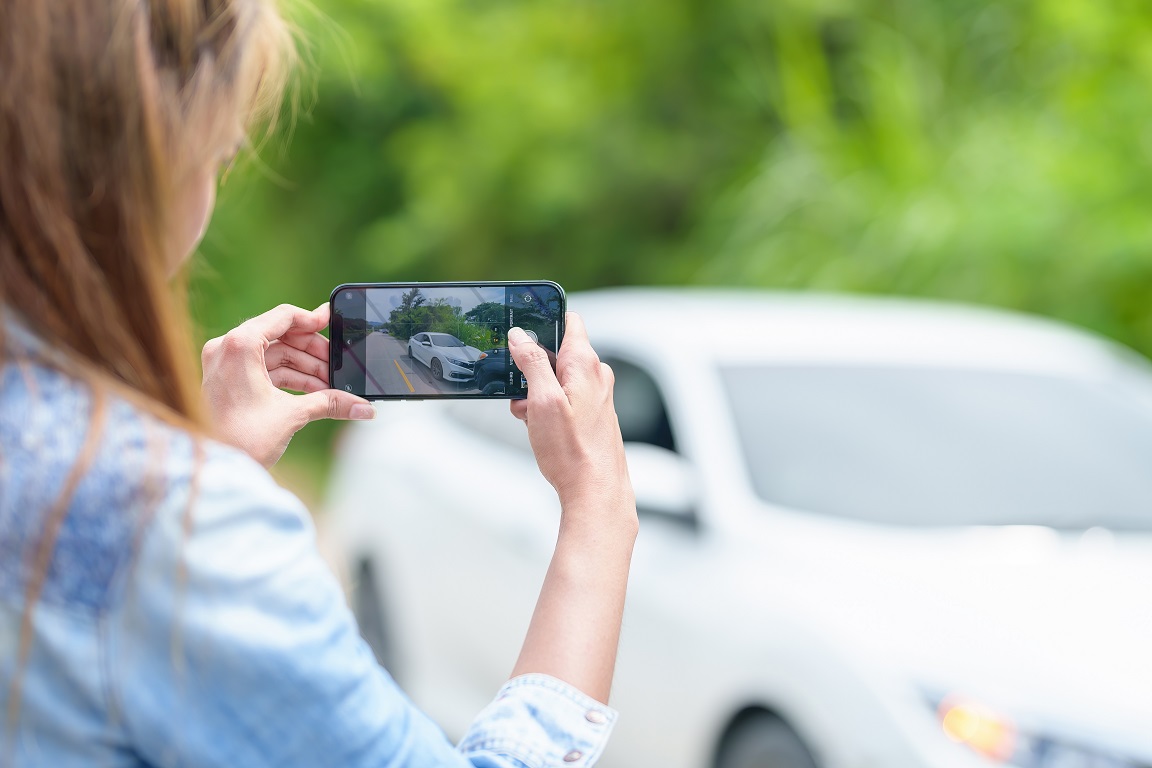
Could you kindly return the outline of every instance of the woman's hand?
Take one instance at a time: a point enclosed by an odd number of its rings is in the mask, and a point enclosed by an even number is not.
[[[283,304],[206,343],[202,351],[203,391],[217,436],[242,449],[266,467],[270,467],[280,458],[294,434],[311,421],[324,418],[351,419],[372,419],[376,412],[368,401],[346,392],[330,389],[328,377],[329,341],[318,332],[328,325],[330,309],[327,303],[312,311]],[[293,396],[282,389],[306,393]]]
[[[564,340],[553,372],[548,353],[518,328],[508,333],[510,354],[528,380],[528,398],[510,403],[513,414],[527,422],[529,436],[540,470],[559,493],[562,511],[558,541],[521,651],[512,674],[543,673],[564,680],[601,702],[607,702],[614,670],[631,555],[638,528],[635,500],[628,475],[621,434],[613,403],[613,374],[590,347],[582,319],[568,312]]]
[[[564,508],[590,508],[604,510],[621,507],[635,509],[617,416],[613,404],[613,374],[609,366],[601,362],[590,345],[582,319],[576,313],[568,312],[565,319],[565,336],[553,370],[548,351],[517,328],[511,329],[508,336],[510,354],[528,381],[528,398],[511,402],[512,413],[527,423],[530,441],[541,472],[556,490]]]

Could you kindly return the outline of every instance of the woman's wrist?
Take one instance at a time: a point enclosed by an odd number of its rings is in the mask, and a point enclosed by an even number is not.
[[[556,485],[556,490],[563,511],[567,514],[600,514],[600,510],[635,511],[635,497],[625,466],[616,471],[595,473],[591,472],[582,472],[579,480],[563,485]]]
[[[638,531],[638,520],[634,498],[629,488],[612,493],[582,495],[577,498],[562,499],[561,504],[562,511],[558,541],[588,541],[603,545],[618,545],[630,552]]]

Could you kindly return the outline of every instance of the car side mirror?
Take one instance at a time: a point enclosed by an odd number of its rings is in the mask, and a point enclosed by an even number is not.
[[[693,529],[698,527],[696,508],[698,499],[694,469],[686,460],[675,452],[649,444],[628,442],[624,446],[631,480],[636,498],[638,515],[663,518]]]
[[[421,341],[420,343],[425,346],[430,346],[432,345],[430,341],[424,340],[426,341]]]

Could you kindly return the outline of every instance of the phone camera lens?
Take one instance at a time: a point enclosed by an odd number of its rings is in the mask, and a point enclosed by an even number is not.
[[[345,295],[345,299],[349,301],[351,301],[354,295],[350,292],[346,292]]]

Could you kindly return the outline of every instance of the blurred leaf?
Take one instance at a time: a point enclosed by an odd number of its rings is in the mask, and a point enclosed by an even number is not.
[[[271,142],[260,158],[272,169],[229,181],[203,251],[205,267],[196,287],[206,333],[215,334],[283,300],[314,307],[343,281],[550,278],[572,290],[610,284],[701,283],[911,294],[994,304],[1065,317],[1152,352],[1152,232],[1149,228],[1152,58],[1152,7],[1134,0],[1007,3],[984,0],[780,0],[671,0],[661,3],[560,0],[545,4],[510,0],[332,0],[324,12],[302,15],[318,97],[297,121],[290,143]],[[313,427],[292,448],[323,460],[331,431]]]

